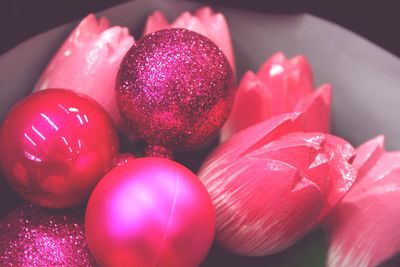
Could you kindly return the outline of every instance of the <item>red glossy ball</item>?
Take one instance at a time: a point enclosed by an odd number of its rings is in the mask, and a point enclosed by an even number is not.
[[[122,115],[131,130],[138,136],[157,150],[149,153],[154,155],[159,153],[158,145],[171,150],[182,150],[194,148],[204,143],[217,133],[226,120],[231,110],[235,89],[233,72],[229,63],[223,53],[212,41],[200,34],[183,29],[169,29],[150,34],[142,38],[128,52],[121,63],[117,78],[117,101]]]
[[[214,209],[209,196],[204,186],[193,173],[178,163],[166,159],[156,158],[132,159],[110,171],[98,184],[90,197],[86,212],[85,223],[86,237],[89,247],[97,262],[102,266],[122,266],[127,267],[131,266],[150,267],[154,266],[173,267],[191,267],[198,266],[205,257],[212,243],[215,227],[215,216]]]
[[[12,187],[28,201],[43,207],[58,208],[70,207],[81,203],[89,197],[91,191],[104,174],[113,166],[118,150],[118,137],[111,120],[101,106],[94,101],[70,91],[59,89],[51,89],[32,94],[16,104],[6,117],[0,130],[0,162],[2,171]]]

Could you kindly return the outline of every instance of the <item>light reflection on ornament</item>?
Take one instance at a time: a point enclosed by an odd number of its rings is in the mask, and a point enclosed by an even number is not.
[[[0,163],[5,176],[15,190],[19,192],[25,199],[40,206],[56,208],[70,207],[79,204],[87,198],[90,192],[97,182],[113,165],[117,155],[118,143],[117,133],[111,120],[101,106],[89,98],[80,96],[72,91],[57,89],[52,89],[39,92],[31,95],[15,105],[5,119],[0,132]]]

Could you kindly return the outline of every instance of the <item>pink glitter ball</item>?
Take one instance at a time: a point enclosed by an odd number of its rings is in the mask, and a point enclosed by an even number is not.
[[[77,211],[53,212],[38,208],[31,205],[25,205],[11,212],[0,224],[0,266],[19,266],[23,267],[44,266],[81,266],[83,267],[96,266],[95,262],[88,249],[83,230],[83,214]]]
[[[231,110],[235,89],[233,72],[229,63],[222,51],[209,39],[197,33],[183,29],[171,29],[159,31],[146,36],[140,40],[130,49],[121,63],[116,85],[117,99],[122,116],[132,131],[153,148],[157,148],[157,153],[162,146],[169,151],[190,149],[204,143],[217,133],[226,120]],[[153,151],[148,152],[154,155]]]

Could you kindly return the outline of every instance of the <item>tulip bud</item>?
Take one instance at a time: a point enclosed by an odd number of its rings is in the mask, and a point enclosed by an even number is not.
[[[234,253],[253,256],[261,256],[278,252],[290,246],[316,226],[347,192],[354,180],[355,174],[349,162],[353,154],[353,147],[342,139],[325,133],[304,133],[305,116],[299,113],[287,113],[245,129],[217,148],[206,161],[199,172],[199,177],[206,187],[213,201],[217,216],[217,228],[216,239],[223,246]]]
[[[120,62],[125,54],[134,43],[134,39],[129,33],[127,28],[118,26],[110,27],[107,18],[101,18],[98,21],[92,13],[81,21],[66,40],[54,56],[39,79],[35,86],[34,91],[51,88],[59,88],[70,89],[74,91],[91,97],[104,107],[118,127],[121,123],[121,119],[116,102],[114,89],[116,76]]]
[[[353,165],[358,171],[357,179],[353,187],[327,218],[326,227],[329,238],[329,246],[327,260],[327,267],[354,267],[368,267],[376,266],[400,252],[400,230],[399,226],[400,216],[399,202],[400,196],[400,151],[392,152],[386,152],[383,147],[384,137],[378,136],[357,148]]]
[[[329,132],[330,124],[331,86],[326,83],[314,91],[313,81],[311,68],[305,57],[299,56],[289,60],[285,57],[283,53],[278,52],[264,63],[257,74],[249,71],[243,77],[238,88],[231,114],[221,131],[221,141],[226,141],[233,135],[238,132],[257,123],[268,119],[274,116],[289,112],[305,112],[306,120],[303,131],[310,131]]]
[[[207,37],[215,43],[224,53],[231,65],[233,70],[235,71],[235,62],[231,38],[229,28],[226,20],[223,14],[214,12],[210,7],[204,7],[199,9],[192,15],[191,13],[187,12],[182,13],[174,22],[170,23],[168,21],[161,11],[156,11],[148,17],[145,27],[143,35],[146,35],[159,30],[171,28],[183,28],[197,32]]]

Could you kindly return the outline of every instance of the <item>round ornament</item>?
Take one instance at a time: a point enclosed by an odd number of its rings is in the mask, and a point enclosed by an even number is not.
[[[56,266],[78,266],[87,267],[96,266],[95,262],[88,249],[83,230],[83,214],[77,211],[69,211],[64,213],[47,211],[30,205],[25,205],[11,212],[4,220],[0,222],[0,266],[19,266],[23,267]]]
[[[105,172],[112,168],[118,151],[118,137],[111,120],[108,115],[101,106],[91,99],[81,96],[71,91],[59,89],[49,89],[32,94],[16,104],[6,117],[0,130],[0,163],[2,171],[12,187],[28,201],[43,207],[62,208],[78,205],[87,199],[91,191]]]
[[[122,115],[130,130],[150,145],[147,154],[152,155],[158,155],[163,151],[166,156],[173,150],[187,150],[198,146],[204,143],[217,133],[228,117],[231,109],[234,96],[234,75],[230,65],[222,51],[210,40],[202,35],[185,29],[170,29],[149,34],[141,39],[129,50],[121,63],[117,78],[116,88],[118,105]]]
[[[153,266],[174,267],[194,267],[199,265],[205,257],[213,241],[215,226],[215,218],[214,209],[209,196],[204,186],[194,174],[180,164],[166,159],[156,158],[132,159],[110,171],[98,184],[90,197],[86,212],[85,222],[86,238],[90,249],[99,264],[106,267],[119,266],[134,266],[149,267]]]

